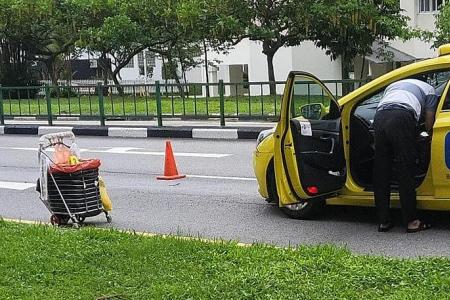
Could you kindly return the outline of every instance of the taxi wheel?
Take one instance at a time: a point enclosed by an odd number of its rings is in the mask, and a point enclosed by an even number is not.
[[[313,199],[305,203],[301,204],[293,205],[286,207],[280,207],[281,211],[291,218],[308,220],[313,219],[319,215],[324,210],[325,204],[325,199],[319,198],[317,199]],[[269,197],[267,201],[272,203],[279,204],[279,198],[277,193],[276,186],[275,174],[272,160],[269,164],[268,168],[267,179],[267,188]]]
[[[288,216],[295,219],[299,219],[308,220],[315,219],[318,215],[324,211],[325,203],[325,199],[318,198],[316,199],[312,199],[302,204],[298,204],[281,207],[282,212]]]

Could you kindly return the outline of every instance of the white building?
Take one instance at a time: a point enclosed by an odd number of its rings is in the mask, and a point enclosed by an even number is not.
[[[219,79],[228,82],[242,82],[246,80],[253,82],[268,81],[268,76],[266,56],[262,52],[262,47],[261,43],[246,39],[240,42],[227,55],[208,52],[210,61],[216,60],[220,62],[218,66],[209,68],[209,78],[211,83],[217,83]],[[274,58],[275,80],[284,81],[290,71],[295,70],[310,72],[322,79],[341,79],[341,63],[339,59],[333,61],[326,55],[324,50],[318,48],[311,42],[304,42],[300,46],[280,48]],[[378,54],[378,46],[374,44],[374,54],[364,58],[364,71],[362,58],[357,58],[354,63],[354,74],[350,74],[357,79],[371,77],[377,77],[395,68],[413,61],[435,56],[435,51],[431,45],[419,40],[412,40],[407,42],[395,41],[390,44],[387,50],[391,52],[393,57],[391,61],[384,61]],[[162,60],[150,53],[146,52],[138,55],[120,73],[121,78],[126,81],[137,82],[153,82],[157,80],[163,81]],[[435,27],[435,15],[444,0],[400,0],[401,7],[405,10],[405,14],[410,18],[409,26],[433,31]],[[201,65],[194,69],[187,72],[187,82],[206,82],[205,68]],[[254,86],[255,93],[260,93],[260,87]],[[225,93],[234,94],[228,86]],[[277,92],[281,92],[283,87],[278,85]],[[268,93],[268,86],[264,86],[264,93]],[[218,89],[214,89],[212,93],[216,93]]]

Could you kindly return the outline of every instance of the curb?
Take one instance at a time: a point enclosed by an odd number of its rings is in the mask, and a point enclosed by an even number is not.
[[[239,247],[252,247],[254,244],[245,243],[237,241],[231,240],[213,239],[189,236],[184,236],[172,234],[165,234],[148,232],[142,231],[128,230],[110,227],[88,227],[92,230],[107,231],[112,229],[124,234],[135,235],[146,237],[174,238],[176,239],[190,241],[199,241],[205,243],[217,244],[224,243],[234,242],[235,245]],[[0,220],[11,223],[30,225],[37,226],[47,226],[57,228],[49,222],[28,220],[19,219],[3,218],[3,220],[0,215]]]
[[[2,125],[0,128],[0,135],[12,134],[39,135],[64,131],[72,131],[75,135],[86,136],[103,136],[127,138],[182,138],[205,139],[226,140],[249,139],[255,140],[262,130],[269,129],[266,127],[251,127],[229,128],[198,128],[189,126],[175,127],[128,127],[106,126],[50,126],[28,125]]]

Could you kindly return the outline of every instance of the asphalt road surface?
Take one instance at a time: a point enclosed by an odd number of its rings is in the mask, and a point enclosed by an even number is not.
[[[229,141],[174,139],[172,143],[179,172],[188,175],[186,179],[175,181],[157,181],[156,176],[163,173],[165,139],[135,139],[84,137],[77,139],[83,158],[98,158],[102,160],[101,173],[105,179],[110,196],[113,202],[113,221],[110,225],[106,223],[103,215],[87,219],[86,223],[102,227],[107,226],[155,233],[189,235],[239,241],[247,243],[258,242],[270,243],[282,246],[302,244],[335,244],[346,247],[356,253],[406,257],[429,256],[450,256],[450,213],[430,212],[425,213],[433,219],[434,229],[416,234],[406,234],[401,226],[397,226],[389,233],[377,233],[374,208],[340,207],[327,207],[322,216],[316,221],[293,220],[283,215],[275,205],[268,204],[259,196],[252,168],[251,156],[255,145],[254,141]],[[50,214],[33,189],[38,176],[37,157],[38,136],[0,136],[0,215],[7,218],[48,221]],[[400,221],[399,210],[394,213]]]

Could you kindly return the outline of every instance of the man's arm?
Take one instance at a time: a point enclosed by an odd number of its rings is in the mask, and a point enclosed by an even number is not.
[[[428,133],[430,136],[432,133],[432,131],[435,119],[435,111],[426,111],[425,114],[425,126]]]
[[[432,87],[430,92],[425,99],[425,126],[427,131],[430,136],[432,135],[432,131],[435,120],[435,116],[439,98],[434,89]]]

